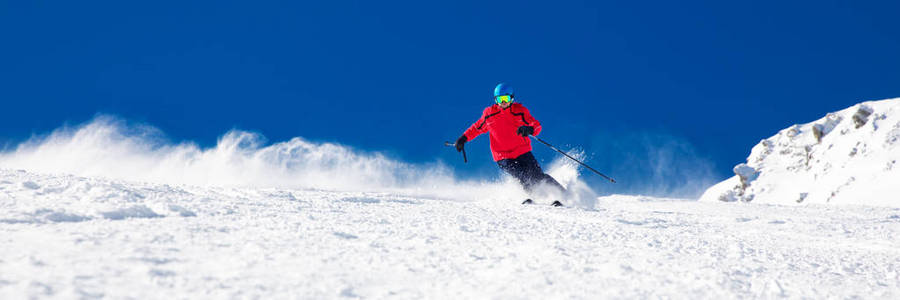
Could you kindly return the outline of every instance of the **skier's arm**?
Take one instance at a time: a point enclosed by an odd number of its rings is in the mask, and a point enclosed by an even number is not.
[[[485,133],[488,129],[486,123],[486,118],[487,110],[485,110],[480,119],[475,122],[465,131],[463,135],[467,138],[467,142],[472,140],[479,135]]]
[[[530,113],[528,109],[523,106],[521,107],[522,109],[524,114],[524,118],[527,124],[527,126],[529,126],[533,127],[534,131],[532,135],[537,136],[541,131],[541,127],[542,129],[540,122],[535,119]]]

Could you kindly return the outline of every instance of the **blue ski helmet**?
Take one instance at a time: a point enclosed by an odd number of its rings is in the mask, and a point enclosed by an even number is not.
[[[500,83],[495,87],[494,92],[494,97],[500,96],[503,95],[514,95],[513,88],[509,85],[504,83]]]

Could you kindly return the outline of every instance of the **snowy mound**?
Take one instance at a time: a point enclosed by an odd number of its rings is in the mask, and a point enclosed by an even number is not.
[[[736,175],[708,189],[701,197],[701,201],[736,201],[785,204],[808,203],[853,204],[888,206],[900,206],[900,184],[900,166],[895,165],[900,156],[900,98],[886,100],[864,102],[837,112],[829,113],[824,117],[811,123],[791,126],[754,146],[746,162],[735,166],[734,171]]]

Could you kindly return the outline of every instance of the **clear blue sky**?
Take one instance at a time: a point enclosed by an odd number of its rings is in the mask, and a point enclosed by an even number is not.
[[[317,141],[332,141],[369,151],[384,151],[401,160],[416,163],[444,160],[464,176],[497,176],[484,136],[469,145],[470,164],[462,165],[456,153],[440,146],[444,140],[454,140],[491,102],[492,86],[501,81],[514,85],[518,97],[544,125],[543,137],[566,148],[576,146],[588,153],[588,162],[620,180],[620,185],[600,189],[609,192],[635,191],[654,181],[673,186],[699,162],[710,162],[713,177],[724,179],[758,141],[793,123],[810,121],[860,101],[900,97],[900,1],[536,1],[407,1],[3,1],[0,5],[0,142],[9,146],[36,133],[91,119],[97,112],[158,126],[175,141],[195,141],[207,147],[230,128],[258,131],[274,142],[300,136]],[[673,154],[675,161],[660,165],[643,159],[662,149]],[[545,163],[555,156],[543,147],[535,153]]]

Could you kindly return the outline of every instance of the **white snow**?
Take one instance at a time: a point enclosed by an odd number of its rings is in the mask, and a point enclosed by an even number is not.
[[[552,298],[725,298],[748,297],[837,298],[900,298],[900,210],[866,207],[737,205],[618,195],[599,198],[596,210],[520,205],[509,199],[479,198],[466,202],[375,192],[340,192],[304,189],[213,187],[142,183],[62,175],[43,175],[24,171],[0,170],[0,271],[0,299],[45,298],[268,298],[418,298]]]
[[[870,205],[900,207],[900,169],[895,165],[900,158],[900,98],[885,100],[864,102],[840,111],[829,113],[824,117],[813,122],[789,127],[769,138],[763,140],[753,148],[746,162],[735,167],[735,176],[709,188],[702,197],[700,201],[751,201],[756,203],[803,204],[817,203]]]
[[[513,181],[483,182],[459,180],[441,164],[414,165],[335,144],[310,142],[299,138],[266,146],[256,134],[234,131],[222,136],[217,146],[206,150],[190,143],[173,144],[160,139],[154,129],[101,117],[95,122],[37,137],[0,156],[0,299],[53,298],[222,299],[353,299],[358,298],[437,299],[758,298],[900,298],[900,208],[819,205],[791,206],[711,202],[618,195],[598,197],[580,179],[575,165],[562,159],[546,164],[548,172],[575,193],[567,208],[519,205],[525,194]],[[752,186],[765,179],[767,169],[752,162],[734,169]],[[838,122],[822,141],[842,130],[845,123]],[[872,105],[874,117],[882,113],[881,105]],[[875,148],[857,151],[859,158]],[[742,184],[737,175],[731,183]]]

